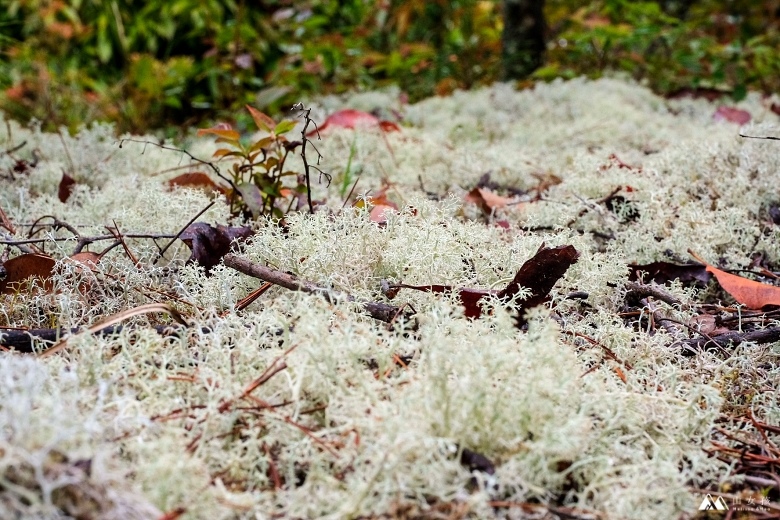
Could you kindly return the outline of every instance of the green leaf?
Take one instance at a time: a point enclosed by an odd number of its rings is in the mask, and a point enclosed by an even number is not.
[[[274,130],[275,135],[280,135],[288,132],[292,130],[296,126],[296,122],[291,120],[284,120],[277,124]]]

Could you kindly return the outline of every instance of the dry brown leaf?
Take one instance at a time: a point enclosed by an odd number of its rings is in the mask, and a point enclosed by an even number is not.
[[[51,276],[55,261],[52,257],[44,255],[30,253],[21,255],[7,261],[3,265],[6,272],[5,278],[0,281],[0,294],[10,294],[20,289],[20,282],[32,277],[36,277],[42,280],[44,289],[51,290]]]

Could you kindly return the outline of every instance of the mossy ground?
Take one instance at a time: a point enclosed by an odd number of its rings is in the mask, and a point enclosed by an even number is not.
[[[261,221],[243,256],[365,300],[384,301],[380,281],[500,289],[540,246],[574,245],[582,256],[553,291],[551,307],[532,311],[527,332],[518,330],[511,312],[498,305],[481,320],[468,320],[454,298],[403,290],[392,304],[411,304],[418,314],[416,331],[373,321],[349,304],[274,288],[241,313],[231,309],[260,282],[219,265],[209,277],[184,261],[190,252],[180,243],[155,267],[156,245],[146,238],[126,241],[140,262],[137,266],[117,247],[93,271],[60,266],[52,293],[2,295],[1,326],[77,327],[150,301],[171,302],[196,325],[185,336],[165,338],[143,327],[159,317],[134,318],[135,327],[113,337],[76,336],[63,353],[42,360],[11,353],[0,356],[0,513],[2,517],[152,518],[184,507],[184,518],[544,517],[547,506],[576,507],[575,515],[609,518],[690,518],[703,498],[696,490],[734,484],[728,465],[706,454],[717,420],[749,411],[767,424],[780,424],[777,399],[778,345],[744,344],[729,351],[683,357],[666,330],[632,326],[623,317],[629,263],[688,260],[688,247],[712,262],[735,268],[747,266],[758,251],[769,265],[780,265],[780,229],[769,221],[766,209],[776,201],[780,144],[739,138],[739,125],[713,120],[716,105],[700,100],[665,100],[634,84],[609,79],[555,83],[520,92],[505,84],[403,107],[393,91],[318,100],[315,120],[340,107],[401,112],[405,126],[401,133],[337,130],[316,143],[335,182],[315,187],[314,198],[325,200],[332,211],[288,216],[286,229]],[[83,236],[102,235],[115,223],[123,233],[176,233],[209,202],[209,196],[196,190],[165,191],[164,181],[180,172],[158,173],[184,163],[181,154],[129,142],[119,149],[109,127],[97,126],[69,138],[9,124],[0,134],[3,149],[27,142],[15,157],[40,158],[30,172],[0,179],[0,205],[23,236],[32,221],[49,214],[76,227]],[[358,194],[391,182],[390,197],[403,209],[380,227],[364,212],[341,208],[345,176],[359,177]],[[487,220],[461,197],[487,172],[499,188],[530,192]],[[779,125],[769,100],[752,95],[738,106],[754,116],[744,131],[769,136]],[[676,283],[666,288],[685,303],[679,309],[660,305],[679,322],[691,319],[699,302],[712,295]],[[480,453],[495,463],[496,475],[473,474],[458,461],[462,448]],[[67,204],[57,200],[57,187],[64,169],[80,183]],[[282,361],[286,366],[246,397],[237,399],[251,382]],[[596,201],[623,186],[624,208],[610,211]],[[199,221],[228,224],[227,207],[215,204]],[[47,242],[45,250],[59,258],[70,253],[76,241]],[[194,154],[207,159],[213,146],[204,139],[187,145]],[[534,200],[540,175],[561,178]],[[588,292],[587,301],[564,299],[574,290]],[[13,159],[3,155],[0,172],[13,168]],[[62,229],[48,231],[52,237],[70,235]]]

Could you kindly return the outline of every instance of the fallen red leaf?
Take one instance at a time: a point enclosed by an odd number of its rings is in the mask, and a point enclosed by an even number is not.
[[[336,112],[327,117],[323,124],[318,127],[320,134],[333,128],[342,128],[351,129],[376,127],[386,132],[395,131],[400,131],[400,127],[396,124],[390,121],[382,121],[373,115],[369,113],[353,109],[345,109]],[[317,130],[313,130],[307,133],[307,138],[317,134]]]
[[[713,119],[716,121],[726,121],[736,123],[742,125],[747,124],[751,119],[751,114],[746,111],[732,107],[721,106],[714,112]]]
[[[397,208],[393,206],[382,204],[373,206],[369,214],[369,219],[373,222],[380,224],[386,223],[387,219],[386,212],[388,211],[392,212],[397,211]]]
[[[386,222],[385,210],[398,211],[398,206],[387,197],[387,193],[391,185],[385,184],[376,194],[357,200],[352,207],[363,208],[367,206],[371,206],[369,217],[371,221],[382,224]]]
[[[689,250],[693,257],[705,264],[706,270],[714,275],[723,289],[727,292],[739,303],[744,305],[750,309],[760,309],[767,305],[776,305],[780,306],[780,287],[762,283],[725,272],[710,265],[703,261],[694,253]]]

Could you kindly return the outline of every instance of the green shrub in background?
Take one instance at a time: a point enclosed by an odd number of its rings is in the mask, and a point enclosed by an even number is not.
[[[0,109],[21,120],[39,119],[47,129],[65,125],[72,129],[92,120],[114,120],[119,131],[143,132],[154,128],[178,126],[186,128],[207,119],[234,118],[248,103],[270,112],[314,94],[398,84],[411,100],[491,82],[500,78],[501,3],[496,0],[415,1],[407,0],[212,1],[178,0],[0,0]],[[598,76],[609,70],[622,70],[664,93],[684,88],[712,87],[740,97],[750,88],[776,92],[780,78],[778,15],[774,2],[742,0],[699,0],[657,1],[603,0],[594,1],[546,0],[549,47],[545,64],[528,82],[580,75]]]
[[[774,93],[780,86],[780,7],[777,2],[745,0],[684,0],[660,2],[651,1],[606,0],[577,7],[577,2],[552,1],[547,13],[551,34],[547,65],[535,73],[535,77],[542,79],[580,75],[600,76],[606,70],[624,70],[638,80],[646,80],[654,90],[666,94],[683,89],[707,88],[719,90],[740,100],[750,88]]]

